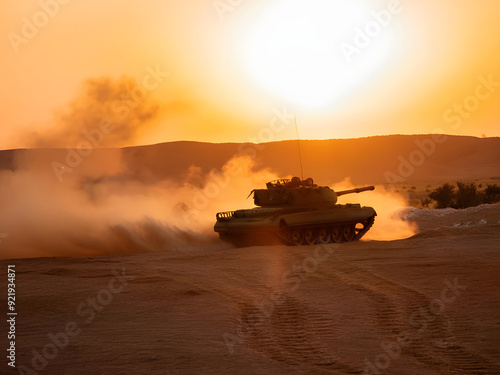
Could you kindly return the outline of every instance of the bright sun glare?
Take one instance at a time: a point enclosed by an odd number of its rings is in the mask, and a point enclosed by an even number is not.
[[[365,82],[379,70],[389,58],[394,48],[395,37],[389,27],[380,27],[378,34],[374,33],[367,45],[348,58],[341,48],[342,43],[346,43],[357,48],[354,42],[357,30],[364,30],[367,24],[373,21],[371,11],[361,0],[288,0],[273,3],[263,11],[248,29],[243,48],[244,62],[252,77],[266,89],[293,104],[311,108],[319,108],[328,106]]]

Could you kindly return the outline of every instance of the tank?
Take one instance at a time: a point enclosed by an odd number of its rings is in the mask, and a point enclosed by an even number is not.
[[[214,229],[222,240],[228,241],[236,245],[251,245],[283,243],[290,245],[306,245],[347,242],[359,240],[373,225],[376,213],[372,207],[366,207],[356,203],[337,204],[337,198],[343,195],[367,191],[375,189],[371,186],[336,192],[327,186],[319,186],[314,183],[312,177],[302,180],[296,176],[291,179],[281,179],[268,182],[265,189],[254,189],[249,196],[253,194],[254,202],[257,207],[217,213]]]

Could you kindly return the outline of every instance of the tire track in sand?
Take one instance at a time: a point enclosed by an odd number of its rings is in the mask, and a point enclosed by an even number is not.
[[[401,354],[412,356],[427,367],[434,370],[438,369],[442,374],[487,374],[500,373],[500,369],[490,361],[468,349],[458,342],[443,345],[448,339],[455,336],[450,330],[449,318],[446,314],[446,310],[439,314],[430,316],[420,323],[426,323],[416,327],[415,314],[423,309],[429,312],[429,307],[433,299],[418,291],[382,277],[352,263],[344,260],[335,255],[336,264],[332,267],[333,276],[346,285],[355,289],[364,294],[372,301],[370,306],[371,312],[369,317],[382,336],[384,341],[397,342],[397,337],[402,333],[408,333],[411,340],[410,344],[402,349]]]
[[[206,291],[224,296],[235,308],[238,316],[230,322],[227,332],[238,338],[236,345],[244,345],[266,357],[298,370],[311,371],[316,374],[322,373],[329,374],[362,374],[362,367],[354,367],[331,353],[321,339],[327,339],[335,335],[333,322],[328,311],[320,311],[295,298],[288,293],[283,293],[280,304],[275,303],[271,313],[265,314],[257,307],[258,303],[269,299],[274,290],[261,284],[257,285],[250,289],[245,280],[238,277],[226,275],[223,280],[211,280],[207,282],[194,281],[188,276],[175,272],[170,272],[169,276],[181,283]]]
[[[340,358],[331,353],[321,339],[327,339],[335,335],[332,322],[328,312],[314,310],[303,302],[286,293],[286,298],[281,304],[276,304],[273,311],[265,321],[249,332],[248,342],[251,347],[269,357],[286,365],[303,369],[315,370],[316,372],[348,374],[362,374],[362,369],[354,367],[346,363]],[[251,305],[243,305],[241,319],[243,320],[258,313],[258,309]]]

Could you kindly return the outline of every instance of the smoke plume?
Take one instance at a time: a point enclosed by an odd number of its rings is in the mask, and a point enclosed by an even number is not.
[[[213,170],[203,176],[200,172],[195,180],[192,175],[181,187],[176,180],[165,179],[154,183],[141,181],[131,177],[124,165],[118,166],[116,162],[103,166],[96,163],[93,169],[83,162],[79,170],[67,175],[61,183],[47,166],[48,162],[35,162],[18,157],[16,171],[6,170],[0,171],[0,231],[8,235],[0,244],[1,258],[17,258],[47,256],[86,256],[104,254],[167,251],[181,251],[221,249],[229,246],[220,241],[213,230],[216,212],[241,207],[253,207],[253,201],[244,199],[255,186],[264,186],[266,181],[277,178],[269,170],[252,171],[253,163],[249,158],[239,156],[230,160],[219,170]]]
[[[350,194],[343,196],[339,196],[338,204],[353,203],[359,203],[363,206],[370,206],[376,209],[377,215],[374,226],[363,236],[362,240],[395,240],[410,237],[416,233],[416,227],[409,222],[401,220],[396,214],[404,207],[408,206],[407,199],[402,196],[387,190],[382,186],[375,186],[375,190],[365,192],[358,194]],[[340,191],[355,188],[348,177],[341,182],[334,184],[334,190]]]
[[[67,107],[56,114],[55,127],[44,133],[31,133],[26,135],[34,147],[65,147],[82,148],[95,147],[117,147],[131,144],[136,137],[152,126],[154,118],[158,115],[160,106],[146,89],[137,83],[133,78],[123,76],[118,79],[106,77],[86,80],[78,97],[70,103]]]
[[[0,250],[2,258],[16,258],[50,256],[86,256],[108,254],[168,251],[184,252],[205,251],[227,248],[227,244],[221,242],[213,231],[216,212],[253,207],[253,199],[246,199],[249,192],[255,188],[264,188],[266,182],[286,176],[279,176],[268,169],[257,169],[249,156],[235,156],[218,169],[213,169],[206,173],[195,165],[191,166],[180,184],[178,175],[157,180],[143,179],[132,173],[127,162],[121,158],[122,149],[95,151],[61,178],[50,166],[53,159],[58,158],[63,150],[34,150],[16,153],[15,168],[0,171],[0,232],[1,236]],[[404,200],[381,189],[375,191],[339,197],[339,203],[359,202],[375,208],[378,214],[375,224],[363,239],[388,240],[408,237],[414,233],[413,228],[393,216],[393,212],[407,205]],[[348,179],[333,186],[338,190],[353,188]]]

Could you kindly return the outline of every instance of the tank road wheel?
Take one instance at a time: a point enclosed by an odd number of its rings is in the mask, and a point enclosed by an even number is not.
[[[319,229],[317,238],[317,242],[321,244],[327,244],[331,242],[331,238],[330,231],[325,227]]]
[[[314,229],[313,229],[310,228],[305,230],[304,235],[305,243],[309,245],[312,245],[316,243],[316,237]]]
[[[295,245],[302,245],[304,242],[304,232],[300,229],[294,229],[292,232],[291,237],[292,243]]]
[[[339,243],[341,242],[343,238],[343,234],[342,227],[338,226],[334,226],[331,230],[331,237],[333,242],[335,243]]]
[[[355,234],[355,226],[353,225],[345,225],[343,231],[343,237],[345,241],[349,242],[354,240]]]

